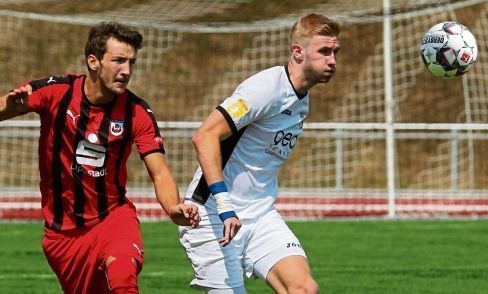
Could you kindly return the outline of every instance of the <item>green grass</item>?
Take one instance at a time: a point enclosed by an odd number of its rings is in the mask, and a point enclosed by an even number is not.
[[[328,220],[311,222],[289,222],[290,226],[301,240],[308,254],[314,276],[321,288],[322,293],[484,293],[488,287],[488,224],[488,220],[425,220],[391,221],[371,220],[365,221]],[[41,248],[42,225],[38,223],[1,223],[0,228],[0,293],[61,293],[56,279],[45,260]],[[192,275],[191,268],[178,241],[176,226],[167,222],[143,223],[142,227],[145,246],[145,265],[139,280],[141,293],[198,293],[189,289],[187,285]],[[249,293],[271,293],[270,289],[259,280],[247,280],[246,284]]]

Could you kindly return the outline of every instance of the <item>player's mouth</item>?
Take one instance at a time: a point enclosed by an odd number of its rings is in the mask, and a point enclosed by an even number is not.
[[[114,83],[117,87],[121,88],[125,88],[127,86],[128,82],[129,81],[123,80],[115,80]]]

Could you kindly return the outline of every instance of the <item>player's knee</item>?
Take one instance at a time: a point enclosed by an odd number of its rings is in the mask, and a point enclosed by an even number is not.
[[[134,258],[130,256],[114,256],[108,263],[106,266],[106,274],[109,286],[111,293],[138,293],[137,275],[138,273],[138,265]]]
[[[288,285],[287,289],[287,293],[294,294],[294,293],[307,294],[315,294],[319,293],[319,289],[318,285],[313,278],[309,277],[305,281],[298,283],[294,283],[290,285]]]
[[[304,285],[305,291],[305,293],[311,294],[315,294],[319,293],[319,287],[315,280],[311,278],[310,277]]]

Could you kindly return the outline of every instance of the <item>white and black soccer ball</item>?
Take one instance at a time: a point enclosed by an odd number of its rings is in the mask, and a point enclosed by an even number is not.
[[[450,78],[464,74],[469,70],[477,59],[478,51],[476,40],[474,36],[466,26],[455,22],[442,22],[431,27],[423,37],[421,48],[421,56],[424,63],[432,74],[445,78]]]

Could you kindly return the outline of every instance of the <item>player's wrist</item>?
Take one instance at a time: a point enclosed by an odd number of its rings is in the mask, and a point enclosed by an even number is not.
[[[238,218],[232,206],[232,205],[228,191],[227,187],[223,181],[222,181],[211,184],[209,187],[209,189],[212,194],[213,195],[217,205],[217,212],[222,222],[229,218],[234,217]]]

